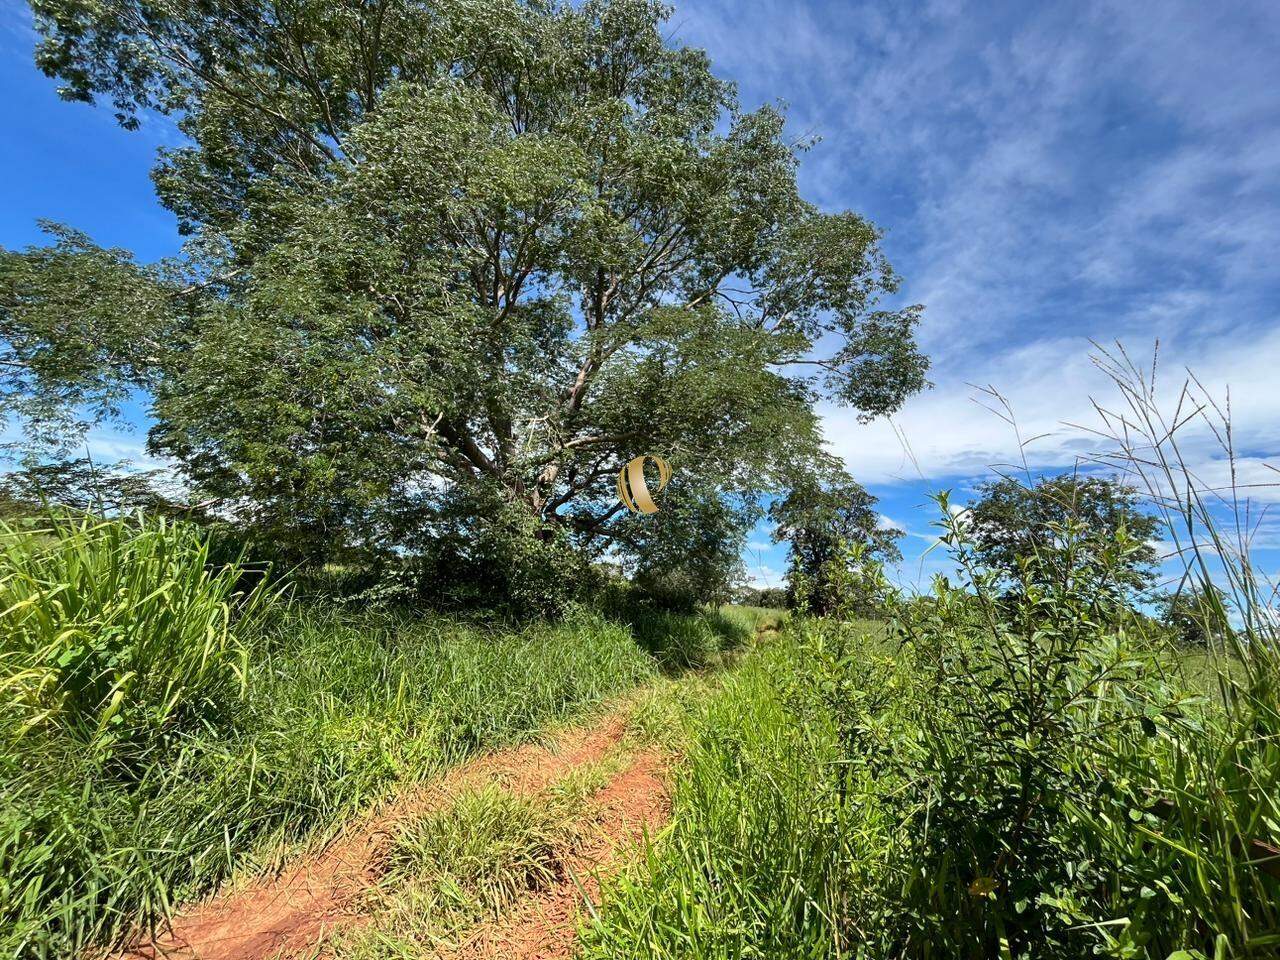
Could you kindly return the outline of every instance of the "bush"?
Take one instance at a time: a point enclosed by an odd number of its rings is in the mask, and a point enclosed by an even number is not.
[[[920,749],[912,759],[887,754],[886,769],[914,785],[903,796],[903,818],[916,821],[900,854],[907,879],[894,943],[943,942],[959,957],[1053,957],[1084,954],[1097,940],[1092,924],[1116,919],[1099,891],[1106,888],[1116,868],[1086,825],[1090,816],[1113,815],[1123,779],[1108,758],[1117,745],[1147,740],[1158,718],[1181,715],[1190,701],[1165,685],[1159,663],[1136,634],[1147,622],[1107,603],[1108,617],[1100,617],[1096,593],[1078,585],[1106,583],[1115,575],[1117,560],[1103,551],[1079,551],[1072,579],[1049,576],[1038,555],[1023,559],[1013,591],[980,563],[971,548],[964,519],[953,516],[942,497],[943,535],[963,575],[960,587],[938,581],[931,602],[899,605],[890,630],[907,645],[919,682],[929,687],[929,706],[916,717]],[[1056,541],[1072,553],[1070,527]]]
[[[393,597],[414,595],[421,604],[459,610],[490,609],[520,619],[563,617],[574,603],[585,598],[598,580],[585,555],[572,544],[563,530],[543,525],[524,504],[514,503],[492,491],[456,504],[444,519],[439,534],[424,542],[421,553],[402,566],[390,568],[390,579],[377,587]]]
[[[142,750],[156,738],[224,721],[245,692],[247,648],[241,634],[268,600],[261,584],[244,593],[237,588],[244,570],[237,564],[210,570],[207,543],[192,527],[163,522],[139,524],[88,520],[54,520],[39,532],[22,532],[0,524],[0,679],[7,726],[25,736],[62,735],[107,751]]]
[[[205,893],[235,869],[300,840],[385,793],[397,781],[427,777],[474,751],[519,739],[656,675],[654,663],[626,627],[581,610],[560,623],[538,623],[521,630],[483,628],[439,616],[419,618],[287,606],[262,592],[236,593],[236,569],[204,568],[202,542],[190,529],[165,525],[89,524],[60,526],[37,539],[14,540],[0,557],[7,629],[2,642],[6,698],[0,716],[0,952],[14,957],[69,956],[92,944],[109,947],[137,923],[157,923],[176,903]]]
[[[697,610],[702,602],[697,584],[688,577],[679,572],[664,574],[657,574],[637,579],[635,585],[645,601],[653,608],[668,612],[689,614]]]
[[[857,956],[907,958],[1217,958],[1273,956],[1280,934],[1280,661],[1270,621],[1244,636],[1218,620],[1215,630],[1235,644],[1231,660],[1216,663],[1208,683],[1183,666],[1186,649],[1168,647],[1162,626],[1079,585],[1107,583],[1117,558],[1104,549],[1083,555],[1078,580],[1047,577],[1028,559],[1016,589],[974,561],[962,519],[953,518],[943,499],[943,536],[963,574],[958,585],[939,578],[930,597],[901,598],[879,578],[881,603],[891,616],[880,628],[831,620],[802,620],[779,642],[759,652],[695,728],[689,763],[679,774],[672,831],[612,891],[586,935],[589,957]]]

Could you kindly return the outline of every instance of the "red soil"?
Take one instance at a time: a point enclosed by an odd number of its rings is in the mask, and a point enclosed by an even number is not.
[[[478,926],[457,950],[440,955],[451,960],[559,960],[575,955],[577,918],[585,895],[593,903],[599,902],[599,876],[616,867],[620,849],[656,831],[670,816],[670,804],[664,776],[664,757],[655,751],[645,751],[636,758],[632,765],[592,799],[597,812],[594,836],[567,860],[564,879],[548,889],[536,893],[494,922]]]
[[[462,790],[486,782],[497,782],[516,793],[536,793],[578,766],[600,760],[621,740],[626,725],[626,714],[615,712],[593,727],[569,731],[554,746],[528,745],[484,755],[451,771],[435,783],[413,790],[349,824],[320,851],[304,855],[277,875],[259,878],[246,887],[215,897],[175,916],[168,930],[117,955],[126,958],[174,957],[183,960],[262,960],[314,954],[334,928],[360,922],[354,910],[361,891],[376,879],[376,868],[397,825],[443,805]],[[652,774],[632,769],[599,795],[605,803],[619,783],[647,776],[646,787],[661,794],[661,785]],[[643,820],[643,808],[633,814]],[[534,957],[540,954],[502,954]]]

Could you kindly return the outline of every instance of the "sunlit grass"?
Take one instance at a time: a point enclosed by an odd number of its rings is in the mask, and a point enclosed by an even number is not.
[[[431,811],[404,824],[396,831],[378,886],[366,896],[365,909],[371,922],[336,939],[334,950],[347,960],[420,956],[433,947],[457,942],[472,926],[498,917],[521,900],[564,879],[567,858],[592,830],[592,798],[618,774],[629,758],[617,751],[600,760],[579,766],[544,790],[529,796],[513,793],[498,784],[489,784],[464,792],[440,810]]]
[[[485,628],[446,618],[333,612],[275,602],[268,616],[261,588],[242,589],[243,573],[209,566],[199,537],[187,529],[103,524],[10,546],[0,590],[7,591],[9,629],[0,640],[0,681],[4,686],[0,749],[0,944],[10,956],[64,956],[89,943],[107,944],[239,871],[264,863],[402,783],[430,776],[477,750],[516,741],[575,716],[656,675],[656,666],[626,627],[584,611],[559,624],[536,624],[523,629]]]

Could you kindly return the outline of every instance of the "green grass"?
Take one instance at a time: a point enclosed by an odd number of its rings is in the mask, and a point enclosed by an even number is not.
[[[861,891],[876,889],[885,871],[894,825],[878,812],[870,787],[842,765],[838,732],[831,718],[814,711],[800,717],[789,707],[803,652],[787,635],[752,654],[706,697],[681,700],[684,710],[678,727],[686,739],[687,759],[678,769],[672,823],[646,850],[643,858],[608,890],[600,921],[583,928],[585,958],[812,958],[838,956],[844,922]]]
[[[418,957],[443,944],[455,943],[473,925],[496,917],[527,893],[543,889],[563,878],[566,858],[590,831],[591,798],[619,772],[627,757],[619,752],[577,768],[539,794],[521,797],[493,783],[461,794],[445,808],[425,814],[400,827],[393,841],[381,880],[364,905],[371,918],[369,925],[340,936],[333,946],[340,957],[358,960]]]
[[[387,882],[398,886],[410,881],[413,891],[408,909],[444,932],[495,915],[526,892],[546,887],[558,877],[563,854],[577,838],[566,805],[541,797],[520,797],[492,784],[458,798],[447,810],[417,820],[402,830],[393,843]],[[406,911],[403,890],[396,909]]]
[[[402,782],[431,775],[479,749],[509,743],[570,718],[656,675],[656,665],[626,627],[585,611],[562,622],[519,629],[487,628],[439,617],[412,619],[277,606],[268,616],[258,608],[260,594],[238,592],[243,573],[211,571],[185,529],[105,525],[12,544],[2,588],[10,593],[8,622],[23,621],[0,638],[0,911],[0,950],[12,956],[65,956],[91,943],[110,944],[137,922],[159,919],[177,903],[205,892],[234,872],[267,863]]]
[[[1268,653],[1256,651],[1248,668],[1238,661],[1209,665],[1202,654],[1172,649],[1098,625],[1047,613],[1040,629],[1051,632],[1079,622],[1085,640],[1031,688],[1038,708],[1048,701],[1054,708],[1028,728],[1018,638],[1006,633],[998,649],[976,635],[963,643],[931,618],[926,641],[899,648],[880,626],[801,621],[709,684],[701,701],[654,686],[636,713],[641,730],[684,744],[687,760],[676,768],[674,820],[638,863],[607,889],[600,917],[582,930],[586,960],[613,958],[939,958],[1102,956],[1120,958],[1272,958],[1280,948],[1280,882],[1263,846],[1280,840],[1280,700]],[[959,632],[972,598],[956,597]],[[1223,687],[1206,697],[1210,675]],[[1012,686],[998,679],[1006,661]]]
[[[87,750],[109,753],[125,764],[161,737],[222,720],[246,690],[248,649],[241,635],[270,599],[261,585],[242,593],[237,587],[244,571],[234,565],[210,574],[208,545],[193,529],[161,523],[134,531],[116,522],[54,520],[35,534],[0,525],[0,690],[6,723],[15,737],[53,735],[75,740]]]

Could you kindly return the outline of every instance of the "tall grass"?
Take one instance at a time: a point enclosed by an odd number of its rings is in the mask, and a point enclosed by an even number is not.
[[[816,705],[821,685],[838,680],[830,671],[815,686],[802,679],[817,662],[806,627],[799,627],[751,656],[692,717],[686,760],[678,774],[671,825],[644,850],[640,862],[609,887],[599,920],[583,929],[584,956],[593,960],[617,958],[814,958],[851,955],[843,950],[860,923],[876,928],[883,919],[876,901],[889,876],[896,825],[877,791],[892,793],[893,783],[873,783],[865,766],[847,757],[836,715]],[[862,644],[864,673],[856,684],[875,691],[886,677],[885,649],[860,626],[843,635]],[[890,730],[894,720],[886,713],[880,721]]]
[[[641,645],[670,673],[722,664],[750,640],[758,628],[775,622],[779,613],[762,608],[731,606],[714,607],[704,606],[673,610],[655,604],[648,598],[631,588],[614,586],[599,598],[598,607],[610,618],[627,625]]]
[[[16,736],[65,735],[96,750],[143,748],[153,737],[219,721],[246,690],[248,648],[240,634],[269,599],[261,582],[244,593],[238,587],[245,570],[235,564],[210,573],[207,543],[191,528],[163,523],[133,528],[120,523],[52,518],[45,528],[32,532],[0,524],[0,688],[7,725]]]
[[[1157,389],[1158,364],[1144,369],[1119,347],[1099,351],[1094,361],[1112,379],[1121,399],[1116,407],[1096,407],[1103,425],[1097,432],[1112,443],[1102,462],[1131,475],[1141,484],[1162,520],[1184,572],[1177,589],[1205,599],[1195,606],[1202,634],[1212,639],[1208,646],[1209,670],[1221,708],[1202,718],[1174,718],[1159,729],[1165,750],[1118,750],[1113,758],[1159,815],[1133,835],[1104,820],[1094,824],[1097,832],[1127,864],[1123,885],[1160,891],[1108,944],[1119,951],[1132,943],[1161,946],[1181,940],[1212,956],[1274,956],[1280,953],[1280,632],[1276,584],[1253,562],[1254,542],[1266,512],[1257,502],[1272,499],[1280,480],[1274,467],[1264,466],[1246,479],[1234,435],[1229,396],[1220,402],[1192,375],[1175,382],[1171,403]],[[1219,479],[1205,479],[1206,467]]]
[[[1229,414],[1189,383],[1165,416],[1150,376],[1119,354],[1099,358],[1120,389],[1123,408],[1100,411],[1114,449],[1105,462],[1143,483],[1185,564],[1185,587],[1206,600],[1191,609],[1214,644],[1191,655],[1168,644],[1167,630],[1087,584],[1106,586],[1125,547],[1072,551],[1082,530],[1070,520],[1046,532],[1048,541],[1090,567],[1052,578],[1036,565],[1058,559],[1027,557],[1019,582],[999,589],[968,548],[965,522],[942,505],[941,536],[960,569],[959,583],[940,578],[926,597],[903,597],[880,583],[889,620],[881,635],[836,622],[801,621],[772,650],[756,654],[697,726],[676,786],[676,820],[637,867],[612,887],[598,919],[585,929],[588,957],[676,957],[1054,958],[1092,956],[1181,960],[1280,956],[1280,650],[1274,590],[1249,557],[1257,519],[1248,485],[1240,482]],[[1208,485],[1197,474],[1205,437],[1217,443],[1224,482]]]
[[[486,628],[441,617],[411,618],[291,606],[255,587],[242,589],[244,570],[211,566],[199,536],[185,527],[119,523],[61,525],[33,539],[14,536],[2,558],[6,630],[0,642],[0,915],[0,951],[13,956],[66,956],[91,944],[115,943],[137,923],[159,923],[177,902],[206,892],[234,870],[271,862],[283,845],[305,840],[401,781],[428,776],[476,750],[520,739],[656,675],[656,665],[626,627],[588,612],[524,629]]]

